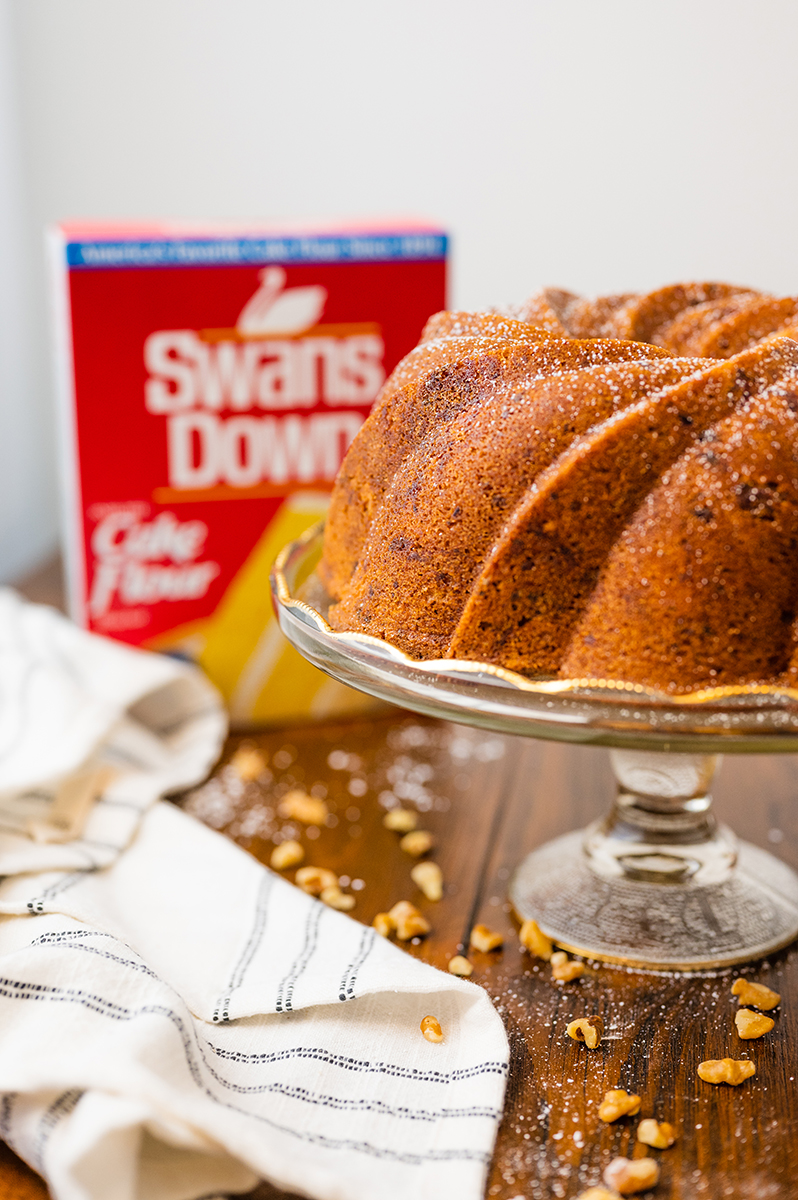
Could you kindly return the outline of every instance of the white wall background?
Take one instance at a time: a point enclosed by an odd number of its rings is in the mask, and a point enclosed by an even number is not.
[[[512,300],[547,282],[590,293],[651,287],[683,277],[717,277],[786,293],[798,293],[798,4],[793,0],[674,0],[658,5],[627,0],[403,0],[402,4],[363,0],[59,0],[0,0],[0,580],[27,568],[54,543],[56,529],[44,287],[39,248],[42,226],[61,217],[264,217],[419,212],[442,220],[454,234],[453,303],[464,308]]]

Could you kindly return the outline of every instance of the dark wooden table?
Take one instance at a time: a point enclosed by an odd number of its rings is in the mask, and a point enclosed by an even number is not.
[[[210,782],[183,801],[197,815],[266,862],[273,847],[272,836],[286,824],[275,813],[280,797],[293,786],[325,793],[334,820],[313,840],[301,831],[308,861],[360,882],[353,917],[365,923],[403,897],[418,903],[433,924],[433,934],[406,951],[441,968],[466,945],[471,926],[479,920],[505,934],[505,947],[489,954],[472,953],[475,980],[487,988],[506,1024],[513,1054],[506,1109],[485,1194],[495,1200],[569,1198],[600,1180],[601,1170],[614,1155],[635,1153],[634,1118],[604,1126],[596,1115],[604,1090],[618,1086],[642,1095],[644,1112],[679,1128],[678,1143],[667,1152],[650,1151],[662,1164],[662,1178],[652,1200],[794,1200],[798,1195],[798,945],[744,971],[783,994],[775,1029],[760,1041],[740,1043],[733,1029],[732,970],[693,975],[648,974],[597,964],[576,984],[554,985],[547,966],[521,952],[506,900],[507,877],[522,855],[545,840],[586,823],[607,807],[613,786],[606,752],[492,735],[395,711],[369,721],[288,729],[231,738]],[[792,756],[728,758],[715,786],[718,813],[742,836],[798,867],[798,763]],[[391,795],[421,810],[421,824],[434,833],[447,892],[437,905],[424,901],[409,879],[411,861],[381,822]],[[725,1057],[752,1057],[758,1074],[739,1088],[712,1088],[695,1077],[700,1060]],[[42,1182],[2,1146],[0,1192],[4,1200],[47,1197]],[[599,1012],[604,1017],[607,1037],[592,1054],[564,1035],[565,1025],[576,1016]],[[242,784],[228,761],[242,740],[260,748],[269,763],[263,780]],[[250,1200],[276,1200],[284,1195],[263,1183]]]

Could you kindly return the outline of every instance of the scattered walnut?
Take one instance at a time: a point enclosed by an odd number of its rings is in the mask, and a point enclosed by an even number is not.
[[[561,950],[551,954],[552,974],[553,979],[566,982],[570,982],[582,976],[585,970],[584,963],[569,959],[567,954]]]
[[[551,959],[553,950],[553,943],[542,931],[536,921],[531,919],[523,922],[519,932],[519,938],[523,946],[532,954],[547,961]]]
[[[299,790],[292,790],[285,795],[278,807],[278,812],[281,817],[292,820],[296,820],[307,825],[323,825],[328,815],[328,807],[324,801]]]
[[[665,1149],[671,1146],[675,1143],[677,1135],[673,1126],[666,1122],[659,1123],[653,1118],[641,1120],[637,1132],[637,1140],[642,1143],[654,1148]]]
[[[428,831],[422,830],[415,830],[406,834],[400,841],[400,847],[404,852],[413,857],[420,857],[430,851],[434,844],[434,840],[432,836]]]
[[[338,879],[334,872],[324,868],[308,866],[299,869],[296,873],[295,882],[300,889],[311,895],[318,896],[326,888],[338,885]]]
[[[394,923],[398,939],[405,942],[416,936],[424,936],[430,932],[431,926],[415,906],[408,901],[399,901],[390,911],[388,916]]]
[[[443,879],[441,869],[438,865],[430,861],[422,861],[413,867],[410,874],[413,881],[430,901],[439,901],[443,894]]]
[[[735,1015],[735,1023],[739,1037],[743,1039],[752,1039],[760,1037],[767,1033],[773,1028],[775,1023],[773,1019],[747,1008],[740,1008]]]
[[[576,1200],[618,1200],[618,1194],[615,1190],[611,1191],[603,1187],[599,1186],[589,1188],[586,1192],[580,1193]]]
[[[380,936],[387,938],[395,931],[396,925],[394,920],[389,913],[380,912],[373,918],[372,926]]]
[[[780,1005],[781,995],[762,984],[740,978],[734,981],[731,991],[733,995],[738,996],[738,1004],[743,1005],[750,1005],[768,1011]]]
[[[344,893],[337,884],[323,888],[319,897],[322,902],[330,907],[340,911],[349,911],[354,908],[356,902],[354,896],[350,894]]]
[[[472,948],[482,952],[488,952],[503,946],[503,936],[499,933],[490,929],[485,924],[477,924],[472,928],[470,936],[470,944]]]
[[[725,1083],[735,1087],[756,1073],[755,1064],[749,1060],[733,1060],[729,1058],[719,1060],[709,1060],[701,1063],[698,1067],[697,1072],[700,1078],[706,1082],[713,1084]]]
[[[270,858],[270,864],[273,869],[281,871],[298,865],[304,859],[304,850],[301,844],[295,840],[286,840],[275,847]]]
[[[467,958],[461,955],[457,955],[450,959],[448,965],[449,972],[455,975],[463,977],[467,977],[471,975],[473,971],[473,967]]]
[[[604,1028],[603,1020],[600,1016],[595,1015],[574,1020],[567,1025],[567,1034],[574,1040],[583,1042],[588,1049],[595,1049],[601,1040]]]
[[[639,1114],[641,1103],[641,1097],[636,1094],[631,1094],[622,1089],[614,1089],[606,1092],[598,1110],[598,1115],[601,1120],[607,1123],[611,1123],[623,1116]]]
[[[422,1020],[420,1024],[421,1031],[426,1040],[435,1043],[439,1043],[443,1041],[443,1035],[440,1023],[433,1015],[427,1015]]]
[[[418,821],[418,815],[415,811],[399,808],[395,808],[387,812],[383,819],[383,824],[387,829],[405,834],[411,832],[416,828]]]
[[[229,762],[241,779],[247,782],[255,781],[265,770],[267,763],[263,753],[254,747],[242,745],[236,751]]]
[[[658,1163],[652,1158],[645,1157],[632,1160],[622,1157],[615,1157],[605,1169],[603,1176],[606,1183],[622,1195],[629,1195],[649,1189],[655,1186],[659,1180],[660,1170]]]

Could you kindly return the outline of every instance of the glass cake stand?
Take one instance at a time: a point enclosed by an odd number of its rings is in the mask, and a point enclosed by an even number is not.
[[[458,660],[416,661],[388,643],[367,635],[333,632],[325,617],[330,600],[314,572],[321,554],[322,528],[319,524],[282,550],[272,573],[273,599],[282,631],[306,659],[342,683],[418,712],[503,733],[608,747],[619,789],[611,811],[586,829],[557,838],[533,851],[518,867],[510,885],[510,898],[520,919],[534,918],[555,943],[579,955],[647,968],[687,970],[705,969],[758,958],[790,943],[798,934],[798,875],[772,855],[738,839],[712,815],[710,785],[722,753],[798,752],[798,691],[760,686],[720,688],[674,697],[618,681],[532,679],[495,666]]]

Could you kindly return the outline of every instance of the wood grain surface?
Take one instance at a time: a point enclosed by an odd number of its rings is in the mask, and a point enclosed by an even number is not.
[[[434,932],[406,952],[444,969],[451,955],[465,950],[471,926],[478,920],[505,934],[505,947],[489,954],[471,953],[475,979],[488,990],[505,1022],[511,1043],[512,1063],[506,1107],[485,1195],[497,1200],[571,1198],[598,1182],[612,1156],[652,1154],[661,1163],[662,1177],[650,1200],[794,1200],[798,1195],[798,949],[795,945],[764,963],[698,975],[649,974],[592,963],[582,980],[569,984],[553,983],[549,966],[521,951],[506,897],[508,875],[526,852],[555,835],[583,825],[607,808],[613,789],[607,752],[503,737],[395,711],[386,717],[341,725],[307,726],[230,739],[210,781],[182,799],[185,807],[266,862],[277,837],[289,831],[276,812],[280,798],[295,786],[326,795],[332,819],[316,836],[296,825],[308,861],[349,877],[358,900],[352,916],[365,923],[403,897],[412,900],[427,914]],[[792,756],[727,758],[714,786],[718,813],[742,836],[798,867],[798,764]],[[439,904],[427,902],[410,881],[411,861],[382,822],[386,805],[398,800],[420,811],[420,824],[434,834],[447,889]],[[741,1042],[735,1031],[731,982],[740,973],[767,983],[783,995],[774,1030],[759,1041]],[[669,1121],[678,1128],[678,1143],[667,1152],[635,1145],[635,1117],[604,1126],[596,1111],[605,1090],[617,1086],[642,1095],[642,1115]],[[0,1196],[12,1200],[47,1197],[45,1185],[9,1151],[0,1145]],[[725,1057],[754,1059],[758,1074],[738,1088],[712,1087],[695,1076],[700,1060]],[[595,1012],[603,1016],[607,1030],[599,1049],[590,1052],[564,1035],[568,1020]],[[242,741],[261,749],[269,767],[260,780],[244,783],[229,761]],[[250,1200],[277,1200],[285,1195],[262,1183]]]

